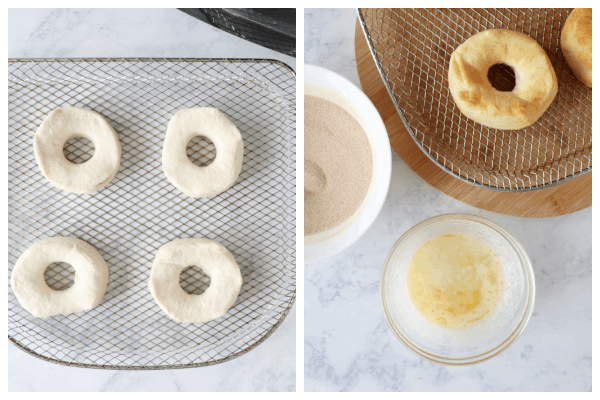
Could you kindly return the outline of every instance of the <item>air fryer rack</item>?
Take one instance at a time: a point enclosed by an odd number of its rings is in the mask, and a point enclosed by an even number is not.
[[[257,347],[281,324],[295,300],[295,71],[279,61],[242,59],[99,59],[9,59],[9,201],[9,279],[17,258],[36,241],[50,236],[72,236],[87,241],[101,253],[109,267],[108,289],[100,305],[90,311],[39,319],[22,309],[9,285],[9,340],[27,353],[51,362],[78,367],[116,369],[161,369],[206,366],[230,360]],[[232,252],[241,269],[244,283],[237,301],[224,317],[202,324],[183,324],[169,319],[155,303],[146,286],[156,249],[171,240],[188,237],[202,237],[217,240]],[[178,110],[198,106],[219,107],[241,130],[245,143],[243,170],[232,189],[212,198],[192,199],[168,183],[161,166],[162,145],[168,121]],[[34,158],[32,140],[38,126],[53,108],[76,105],[101,113],[118,133],[122,148],[121,167],[108,186],[90,195],[76,195],[53,187],[41,174]],[[56,290],[65,289],[75,272],[63,263],[52,264],[46,272],[47,283]],[[186,268],[180,280],[185,291],[198,294],[207,288],[208,279],[198,268]],[[188,153],[197,166],[214,158],[214,145],[198,138],[188,145]],[[85,138],[68,141],[64,155],[78,163],[90,158],[93,151]]]
[[[566,63],[560,47],[560,33],[571,9],[358,9],[358,17],[372,55],[389,94],[409,133],[424,153],[437,165],[450,174],[468,183],[489,189],[510,192],[518,192],[548,187],[592,171],[591,147],[592,137],[592,91],[577,80]],[[512,131],[485,127],[465,117],[455,105],[448,87],[447,73],[452,52],[470,36],[487,29],[509,29],[521,32],[534,38],[546,51],[555,69],[559,84],[559,92],[550,107],[535,124],[524,129]],[[510,77],[501,69],[489,77],[494,86],[510,90],[507,86]]]

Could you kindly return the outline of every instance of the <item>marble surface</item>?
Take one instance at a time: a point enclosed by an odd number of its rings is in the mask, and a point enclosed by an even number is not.
[[[10,9],[8,15],[8,58],[77,57],[200,57],[269,58],[283,61],[295,69],[295,59],[243,40],[205,24],[175,9],[151,10],[114,10],[104,9],[86,10]],[[296,309],[294,305],[287,318],[267,340],[249,353],[228,362],[210,367],[164,371],[126,371],[92,370],[55,365],[32,357],[8,342],[8,391],[294,391],[296,387]]]
[[[270,58],[285,62],[295,70],[296,66],[295,58],[265,48],[222,31],[200,21],[176,9],[9,9],[8,18],[8,58],[83,57],[159,57]]]
[[[592,208],[586,209],[566,216],[544,219],[515,218],[483,211],[460,202],[436,190],[421,179],[393,152],[392,180],[387,200],[376,222],[357,243],[343,253],[325,260],[305,265],[305,391],[590,391],[592,382]],[[456,212],[472,213],[489,219],[508,229],[524,246],[534,266],[537,290],[534,313],[523,334],[508,350],[487,362],[467,367],[448,367],[424,360],[407,349],[396,339],[388,327],[381,309],[379,295],[379,281],[384,260],[395,241],[408,229],[423,220],[436,215]],[[355,63],[353,42],[356,10],[306,9],[305,14],[305,62],[328,68],[359,84]]]

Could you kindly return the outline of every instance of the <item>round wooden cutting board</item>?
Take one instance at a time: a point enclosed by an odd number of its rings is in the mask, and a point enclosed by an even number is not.
[[[592,176],[591,172],[561,184],[549,188],[518,193],[508,193],[485,189],[471,185],[456,178],[444,171],[427,157],[418,146],[407,131],[393,104],[380,76],[357,18],[355,30],[355,53],[358,73],[363,90],[378,110],[386,126],[392,147],[414,172],[435,188],[456,199],[478,208],[502,214],[523,217],[552,217],[566,214],[592,206]]]

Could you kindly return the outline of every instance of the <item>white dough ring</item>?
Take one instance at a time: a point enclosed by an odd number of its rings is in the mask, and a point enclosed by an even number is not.
[[[94,247],[79,239],[68,237],[50,237],[37,242],[27,249],[19,258],[14,268],[11,278],[11,285],[16,296],[22,307],[33,315],[40,318],[89,310],[93,308],[100,303],[106,290],[108,279],[108,268],[106,262]],[[55,291],[46,284],[44,274],[47,267],[53,262],[67,262],[76,270],[74,283],[71,287],[63,291]]]
[[[53,185],[68,192],[88,194],[100,189],[109,183],[116,174],[119,168],[121,155],[121,149],[118,137],[115,131],[101,115],[93,111],[77,107],[65,107],[53,110],[46,118],[37,130],[34,139],[34,150],[37,163],[43,175]],[[94,155],[86,163],[76,164],[66,159],[63,152],[63,147],[66,142],[75,137],[84,137],[93,142],[95,149]]]
[[[243,141],[242,136],[237,128],[222,112],[215,108],[196,107],[179,111],[169,122],[163,148],[162,163],[165,174],[170,182],[178,189],[190,197],[197,198],[217,195],[228,189],[234,184],[240,173],[243,159]],[[185,151],[190,140],[199,135],[209,138],[214,144],[217,152],[215,160],[209,166],[201,167],[192,164]]]
[[[174,240],[160,247],[157,253],[150,272],[149,289],[159,307],[170,317],[176,321],[192,323],[209,321],[221,317],[231,308],[239,293],[243,282],[240,270],[232,254],[221,244],[213,240],[194,238]],[[181,287],[179,281],[181,271],[190,266],[199,266],[211,279],[210,285],[206,291],[199,295],[187,294]]]

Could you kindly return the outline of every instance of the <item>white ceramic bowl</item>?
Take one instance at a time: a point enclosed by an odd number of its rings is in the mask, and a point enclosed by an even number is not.
[[[391,174],[391,149],[386,128],[377,110],[370,100],[362,91],[349,81],[341,76],[324,68],[305,64],[305,95],[313,95],[331,101],[348,111],[361,125],[368,137],[371,146],[373,159],[373,177],[367,194],[361,205],[354,215],[341,225],[328,231],[304,237],[304,254],[306,262],[318,260],[338,253],[349,247],[359,239],[373,223],[380,211],[386,198],[389,187]]]
[[[532,265],[525,251],[515,238],[506,230],[493,222],[477,216],[465,214],[448,214],[429,219],[418,224],[405,233],[395,244],[386,259],[381,279],[381,297],[383,312],[390,328],[397,338],[408,348],[417,354],[429,360],[448,365],[466,365],[485,361],[497,355],[510,346],[519,336],[524,329],[532,314],[535,296],[535,283]],[[462,329],[453,329],[434,324],[426,319],[415,307],[410,297],[407,282],[408,270],[413,257],[420,247],[433,238],[450,233],[467,235],[482,241],[495,251],[500,261],[504,275],[504,289],[500,302],[492,313],[480,321]]]

